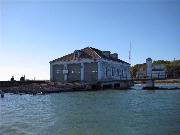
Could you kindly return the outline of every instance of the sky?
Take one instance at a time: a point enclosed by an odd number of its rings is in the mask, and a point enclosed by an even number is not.
[[[9,80],[13,75],[17,81],[22,75],[26,75],[26,79],[49,79],[50,70],[49,61],[74,51],[75,50],[84,48],[88,46],[97,48],[103,50],[107,50],[118,53],[120,59],[129,62],[129,57],[130,41],[132,46],[131,53],[131,65],[144,63],[146,58],[150,57],[154,60],[169,60],[180,59],[180,0],[85,0],[87,1],[79,0],[0,0],[0,80]]]

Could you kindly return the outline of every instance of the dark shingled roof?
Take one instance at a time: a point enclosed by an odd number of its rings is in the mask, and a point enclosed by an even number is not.
[[[104,52],[100,50],[95,48],[90,47],[86,47],[86,48],[80,50],[76,50],[80,52],[79,56],[77,57],[74,53],[74,52],[70,54],[64,56],[56,59],[52,61],[50,61],[50,63],[53,62],[60,61],[64,61],[77,60],[86,59],[84,58],[91,59],[99,59],[103,58],[103,59],[115,61],[123,63],[130,64],[122,60],[113,58],[114,57],[107,57],[102,53]]]

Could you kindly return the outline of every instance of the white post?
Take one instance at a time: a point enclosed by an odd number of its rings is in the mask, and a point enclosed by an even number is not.
[[[64,73],[64,81],[67,81],[67,73]],[[67,70],[67,64],[65,62],[64,66],[64,70]]]
[[[54,64],[50,63],[50,81],[53,81],[53,65]]]
[[[147,58],[146,60],[147,70],[147,75],[146,75],[148,79],[152,79],[152,59],[151,58]]]
[[[81,81],[84,81],[84,63],[81,63]]]
[[[101,79],[101,62],[98,62],[98,81],[102,80]]]

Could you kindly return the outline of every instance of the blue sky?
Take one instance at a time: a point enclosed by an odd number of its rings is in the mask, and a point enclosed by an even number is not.
[[[17,81],[20,77],[20,76],[25,74],[27,78],[32,79],[36,76],[36,79],[49,79],[49,61],[68,53],[69,53],[76,49],[80,49],[89,46],[104,50],[109,50],[119,54],[120,59],[128,61],[130,40],[132,44],[132,65],[139,63],[143,63],[148,56],[155,60],[162,59],[167,60],[180,59],[180,1],[176,0],[89,0],[85,1],[69,0],[20,0],[0,0],[0,71],[0,80],[8,80],[13,74]]]

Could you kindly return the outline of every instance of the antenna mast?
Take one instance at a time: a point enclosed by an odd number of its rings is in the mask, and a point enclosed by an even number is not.
[[[130,39],[130,44],[129,57],[129,62],[131,65],[131,41]]]

